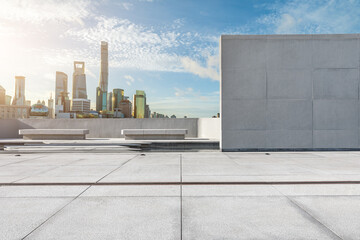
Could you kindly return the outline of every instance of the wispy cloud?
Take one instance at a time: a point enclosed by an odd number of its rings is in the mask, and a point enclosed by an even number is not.
[[[276,3],[278,4],[267,5],[268,9],[271,10],[271,13],[260,17],[257,22],[269,33],[275,33],[279,34],[286,33],[348,33],[360,30],[359,21],[360,23],[360,1],[350,0],[320,0],[316,1],[310,0],[293,0],[284,4]]]
[[[0,0],[0,19],[12,21],[20,21],[38,24],[43,24],[49,21],[78,22],[77,23],[83,24],[83,19],[89,16],[91,10],[95,3],[92,3],[88,0],[76,0],[78,1],[68,0],[59,1],[53,0],[42,1],[36,0]]]
[[[117,5],[125,9],[126,10],[131,10],[133,8],[134,4],[129,2],[120,2],[122,3],[117,3]]]
[[[181,60],[182,66],[184,67],[185,71],[187,71],[196,75],[203,78],[209,78],[213,80],[219,81],[220,79],[218,69],[219,69],[218,60],[218,56],[209,56],[207,60],[206,66],[201,65],[196,61],[188,57],[183,57]]]
[[[132,84],[133,82],[134,84],[135,80],[132,76],[128,75],[125,75],[124,77],[126,80],[126,84],[129,86],[133,85]]]

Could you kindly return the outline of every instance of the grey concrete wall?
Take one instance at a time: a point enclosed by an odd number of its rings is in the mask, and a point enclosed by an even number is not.
[[[89,129],[90,133],[87,137],[94,138],[117,138],[122,137],[121,132],[122,129],[143,129],[188,129],[188,133],[185,137],[197,137],[198,123],[198,119],[194,118],[188,118],[186,119],[24,119],[0,120],[0,138],[19,138],[18,131],[20,129],[34,128],[43,129]]]
[[[347,34],[345,35],[252,35],[222,36],[220,41],[221,49],[221,141],[220,146],[224,151],[244,149],[306,149],[359,148],[359,69],[360,55],[359,50],[360,34]]]

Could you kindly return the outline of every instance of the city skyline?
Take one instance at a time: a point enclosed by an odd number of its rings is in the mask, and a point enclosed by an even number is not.
[[[209,117],[219,112],[219,70],[218,43],[220,34],[327,33],[352,33],[360,31],[360,27],[356,24],[359,20],[360,3],[356,1],[302,1],[298,0],[269,2],[261,0],[255,1],[207,1],[206,5],[199,1],[165,1],[159,0],[135,1],[100,1],[82,0],[74,2],[70,1],[39,1],[29,0],[25,3],[21,1],[10,1],[2,0],[0,12],[0,73],[0,83],[7,91],[8,95],[15,96],[14,76],[26,76],[26,98],[35,102],[39,99],[46,100],[54,91],[55,71],[67,73],[69,90],[72,85],[72,63],[77,60],[86,62],[86,69],[88,96],[94,110],[96,101],[95,90],[99,84],[100,68],[99,42],[104,41],[109,43],[108,93],[113,88],[125,89],[127,96],[132,96],[138,88],[144,90],[148,97],[147,101],[151,106],[151,110],[169,115],[196,117]]]

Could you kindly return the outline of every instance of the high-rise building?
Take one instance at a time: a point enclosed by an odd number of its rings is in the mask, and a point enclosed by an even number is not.
[[[15,76],[15,95],[13,99],[12,105],[22,106],[26,105],[25,94],[25,77],[23,76]]]
[[[57,71],[56,74],[56,78],[55,95],[55,105],[61,105],[61,100],[62,92],[68,93],[68,78],[67,74],[66,74],[62,72]]]
[[[149,105],[146,105],[145,110],[145,118],[150,118],[151,112]]]
[[[103,41],[101,43],[101,66],[100,73],[99,86],[103,92],[108,92],[108,43]]]
[[[52,99],[52,95],[50,95],[50,99],[48,99],[48,107],[49,113],[48,117],[50,118],[54,118],[54,99]]]
[[[74,64],[73,82],[72,95],[72,99],[87,99],[86,82],[85,67],[85,63],[83,62],[75,61]]]
[[[111,92],[110,91],[107,95],[107,111],[113,111],[112,103],[112,99],[113,93]]]
[[[6,103],[6,91],[0,84],[0,105],[5,105]]]
[[[124,90],[122,89],[113,89],[112,100],[112,110],[115,111],[114,109],[119,108],[119,105],[122,100],[124,100]]]
[[[12,97],[8,95],[6,95],[5,98],[5,105],[11,105],[11,101]]]
[[[98,112],[102,111],[102,92],[100,87],[97,87],[96,90],[96,111]]]
[[[101,44],[101,61],[100,74],[99,85],[96,91],[96,97],[97,95],[96,102],[96,109],[97,111],[112,110],[112,108],[109,108],[108,105],[111,104],[108,99],[108,46],[107,42],[102,41]]]
[[[136,118],[145,118],[146,108],[146,95],[144,91],[140,90],[136,90],[136,94],[134,95],[133,96],[133,117]]]
[[[114,115],[115,117],[116,113],[115,115],[116,112],[120,112],[124,114],[124,118],[131,118],[132,116],[132,106],[130,101],[128,100],[123,100],[119,103],[118,108],[114,108]]]
[[[60,92],[60,103],[59,105],[55,105],[55,110],[56,108],[56,106],[63,106],[59,108],[61,109],[61,111],[65,113],[68,112],[70,112],[70,100],[68,94],[68,92]]]
[[[97,87],[96,90],[96,111],[98,112],[102,111],[106,111],[107,109],[107,101],[108,95],[107,93],[102,91],[100,87]]]
[[[90,111],[90,100],[88,99],[73,99],[72,101],[72,105],[71,107],[72,111],[77,112],[85,113]]]

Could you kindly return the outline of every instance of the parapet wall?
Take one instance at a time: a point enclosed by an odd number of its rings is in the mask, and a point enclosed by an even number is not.
[[[221,150],[228,151],[259,149],[356,149],[360,147],[359,136],[359,96],[360,34],[331,34],[327,35],[231,35],[221,37]]]
[[[200,137],[203,138],[220,139],[220,119],[203,118],[199,119],[197,118],[175,119],[155,118],[157,119],[16,119],[0,120],[0,138],[20,138],[18,131],[20,129],[27,129],[31,128],[44,129],[90,129],[90,134],[86,137],[93,138],[122,138],[121,131],[123,129],[188,129],[188,133],[185,137],[192,138]],[[200,136],[198,134],[200,128]]]

